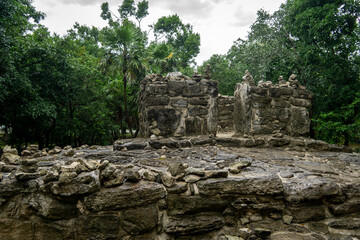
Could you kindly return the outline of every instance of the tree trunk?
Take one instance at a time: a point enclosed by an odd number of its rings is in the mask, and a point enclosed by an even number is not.
[[[128,115],[127,102],[127,70],[128,72],[127,65],[127,53],[126,48],[124,48],[123,57],[124,62],[123,71],[123,79],[124,97],[124,106],[125,116],[125,120],[128,126],[129,130],[131,134],[132,137],[133,135]]]

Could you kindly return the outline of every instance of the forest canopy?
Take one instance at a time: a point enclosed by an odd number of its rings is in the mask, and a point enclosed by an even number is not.
[[[273,14],[262,9],[258,11],[256,20],[251,26],[248,36],[244,39],[237,39],[226,54],[214,55],[197,68],[195,58],[200,52],[200,35],[195,32],[191,23],[186,23],[176,14],[159,18],[151,27],[152,31],[146,32],[142,27],[142,20],[149,15],[149,1],[122,0],[116,12],[110,11],[108,2],[101,4],[101,18],[108,23],[103,29],[75,23],[65,36],[53,34],[40,22],[46,16],[34,8],[29,0],[9,0],[0,2],[0,136],[1,144],[9,144],[19,147],[32,143],[38,143],[41,148],[57,145],[108,144],[121,137],[136,137],[138,129],[137,96],[140,82],[147,73],[165,74],[172,71],[180,71],[189,76],[196,71],[203,72],[207,64],[211,65],[213,79],[219,81],[219,92],[224,95],[232,95],[236,83],[240,82],[244,71],[248,69],[257,81],[263,80],[277,82],[279,76],[287,77],[294,73],[298,75],[300,82],[314,93],[314,103],[311,111],[313,122],[313,137],[331,142],[345,144],[360,142],[360,5],[357,0],[288,0]]]

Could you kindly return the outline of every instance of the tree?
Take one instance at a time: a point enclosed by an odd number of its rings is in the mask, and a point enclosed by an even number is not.
[[[103,29],[103,42],[109,52],[103,62],[106,71],[114,76],[121,77],[123,82],[124,104],[124,111],[125,119],[130,131],[131,135],[133,135],[131,122],[128,113],[127,88],[128,82],[135,82],[140,76],[144,75],[147,66],[144,55],[145,51],[145,39],[140,29],[132,22],[126,18],[120,22],[118,17],[116,22],[109,14],[109,10],[105,3],[102,7],[103,11],[102,16],[104,20],[108,20],[109,26]],[[124,1],[120,7],[118,12],[123,13],[122,18],[132,14],[131,1]]]
[[[356,97],[352,103],[337,110],[328,113],[324,113],[320,114],[319,118],[315,119],[316,125],[316,129],[321,138],[331,143],[341,143],[348,146],[350,142],[360,142],[360,92],[356,93]]]
[[[359,61],[359,28],[360,6],[357,1],[351,0],[335,0],[321,1],[299,0],[288,0],[281,10],[285,12],[283,24],[292,38],[294,45],[297,50],[302,61],[302,70],[301,78],[314,93],[316,102],[321,103],[315,106],[316,113],[331,111],[342,107],[351,103],[359,89],[359,69],[358,65]]]
[[[211,58],[203,63],[203,65],[198,68],[198,72],[205,72],[206,66],[209,64],[211,67],[211,79],[218,81],[219,93],[225,95],[234,95],[234,90],[235,84],[241,80],[242,75],[238,73],[243,73],[247,69],[244,65],[240,64],[231,64],[231,62],[226,55],[218,55],[216,54],[211,56]]]
[[[174,49],[173,58],[177,59],[180,68],[185,68],[191,65],[189,64],[195,63],[194,59],[200,51],[200,35],[193,32],[193,27],[189,24],[184,25],[177,14],[171,16],[165,17],[161,17],[153,26],[153,28],[156,39],[157,42],[161,41],[162,37],[166,39],[165,43],[170,45]]]

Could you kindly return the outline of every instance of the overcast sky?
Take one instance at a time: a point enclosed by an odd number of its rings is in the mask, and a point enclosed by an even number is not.
[[[199,64],[208,59],[214,54],[225,54],[236,40],[240,37],[245,38],[251,24],[255,21],[257,11],[262,8],[271,12],[276,11],[285,0],[252,0],[248,1],[240,0],[149,0],[149,15],[142,22],[143,29],[149,25],[155,23],[161,16],[168,16],[177,13],[185,24],[189,23],[194,26],[194,31],[200,33],[201,39],[200,53],[196,59]],[[46,17],[42,24],[48,27],[50,31],[55,32],[61,35],[65,34],[76,22],[90,26],[102,27],[106,26],[106,21],[102,20],[100,16],[101,11],[100,7],[104,0],[33,0],[33,5],[40,11],[45,13]],[[108,0],[111,9],[115,12],[123,0]]]

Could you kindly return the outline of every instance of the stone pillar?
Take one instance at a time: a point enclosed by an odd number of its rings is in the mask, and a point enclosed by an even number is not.
[[[218,132],[230,132],[234,131],[234,103],[235,99],[234,96],[229,96],[219,95],[218,98],[218,106],[219,110],[218,119]]]
[[[177,137],[199,135],[216,135],[218,117],[217,94],[218,96],[217,82],[207,79],[202,79],[201,75],[195,74],[192,79],[179,73],[170,73],[165,77],[152,74],[145,77],[141,84],[139,98],[140,137]]]
[[[305,89],[305,87],[299,85],[296,75],[292,75],[287,83],[281,79],[281,84],[272,84],[272,82],[259,82],[258,86],[255,85],[249,72],[246,72],[242,83],[238,83],[235,88],[234,119],[235,132],[239,135],[264,135],[276,133],[282,133],[291,136],[309,136],[310,124],[309,111],[311,104],[312,94]]]

